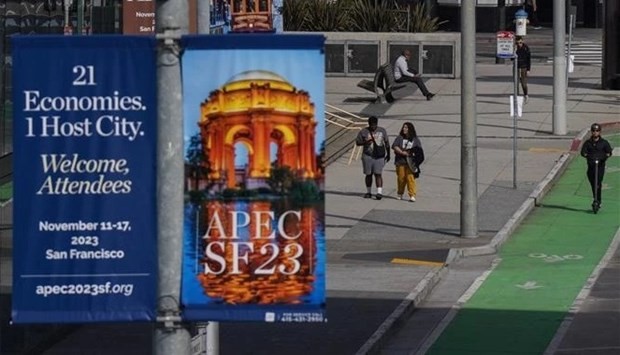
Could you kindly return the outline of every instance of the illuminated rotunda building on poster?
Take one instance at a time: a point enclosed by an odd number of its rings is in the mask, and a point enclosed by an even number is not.
[[[314,113],[314,105],[310,100],[308,92],[297,89],[282,77],[270,71],[253,70],[237,74],[220,88],[210,93],[209,98],[201,104],[199,125],[204,148],[210,164],[209,180],[221,188],[236,188],[240,179],[247,190],[267,186],[266,181],[271,172],[271,146],[277,147],[276,166],[288,166],[300,179],[314,179],[319,177],[315,147],[315,130],[317,124]],[[243,144],[248,152],[247,166],[240,172],[235,166],[235,145]]]

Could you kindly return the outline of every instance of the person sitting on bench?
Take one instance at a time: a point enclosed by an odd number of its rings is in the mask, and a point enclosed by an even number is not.
[[[402,53],[397,59],[395,63],[394,70],[394,75],[396,82],[400,83],[405,82],[412,82],[416,84],[419,88],[424,96],[430,101],[435,95],[428,90],[424,82],[421,78],[417,71],[413,70],[413,73],[409,71],[407,63],[411,56],[410,51],[406,49]]]

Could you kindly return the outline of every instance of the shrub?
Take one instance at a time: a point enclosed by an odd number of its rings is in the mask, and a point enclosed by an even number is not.
[[[308,180],[302,181],[295,181],[291,189],[291,196],[294,200],[299,201],[316,201],[322,199],[322,195],[317,185],[314,181]]]
[[[431,17],[425,4],[420,2],[410,7],[399,6],[396,0],[284,0],[283,5],[279,10],[283,18],[285,31],[316,31],[321,32],[340,31],[363,32],[436,32],[440,26],[448,21],[441,21],[436,17]]]
[[[282,15],[283,22],[283,26],[285,31],[302,31],[307,30],[307,15],[308,11],[307,8],[308,0],[284,0],[280,12]]]
[[[269,186],[273,193],[281,195],[287,194],[294,182],[295,176],[292,170],[287,166],[275,166],[271,168],[270,175],[266,182]]]
[[[439,21],[439,17],[431,17],[428,13],[425,3],[419,3],[414,6],[410,8],[410,19],[408,31],[411,32],[433,32],[437,31],[440,25],[445,23],[448,21]]]
[[[350,30],[350,18],[348,14],[348,2],[346,1],[318,0],[307,1],[307,24],[311,29],[313,31],[323,32],[338,31],[346,31]]]
[[[237,189],[227,188],[223,190],[222,195],[225,198],[232,198],[237,197],[238,193],[238,191]]]
[[[355,0],[352,4],[349,14],[350,15],[351,27],[353,31],[366,32],[395,32],[399,30],[399,23],[396,4],[392,1],[362,0]]]

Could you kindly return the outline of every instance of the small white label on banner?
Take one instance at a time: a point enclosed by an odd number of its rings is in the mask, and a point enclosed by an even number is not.
[[[574,69],[574,62],[575,56],[570,54],[568,64],[568,69],[569,73],[573,73]]]
[[[522,112],[524,97],[522,96],[517,96],[517,111],[518,117],[522,117]],[[510,117],[514,117],[514,96],[510,94]]]

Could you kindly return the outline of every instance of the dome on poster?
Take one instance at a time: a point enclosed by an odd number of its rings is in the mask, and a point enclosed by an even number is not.
[[[295,89],[285,78],[273,72],[265,70],[249,70],[236,74],[224,84],[224,89],[227,91],[235,90],[249,87],[251,84],[260,85],[269,84],[272,89],[277,89],[289,91],[294,91]]]

